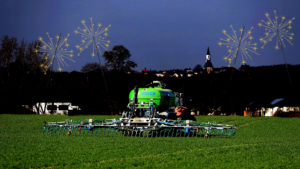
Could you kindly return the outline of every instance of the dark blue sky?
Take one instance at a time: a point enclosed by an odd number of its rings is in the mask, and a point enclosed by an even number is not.
[[[49,32],[52,35],[61,33],[64,34],[71,33],[70,42],[72,46],[79,44],[80,38],[73,33],[77,26],[81,26],[80,21],[83,19],[88,20],[91,16],[96,23],[100,22],[104,25],[112,25],[108,35],[111,42],[110,50],[115,45],[123,45],[130,50],[133,59],[139,66],[135,70],[140,70],[145,67],[149,69],[157,69],[161,70],[166,69],[193,67],[197,64],[203,65],[205,61],[205,57],[207,46],[211,48],[212,61],[215,67],[220,67],[228,65],[223,59],[227,48],[218,46],[218,41],[223,36],[222,29],[230,30],[229,25],[233,25],[237,29],[244,25],[247,29],[254,25],[253,35],[255,40],[260,45],[258,39],[264,35],[264,30],[256,26],[260,20],[265,18],[264,14],[267,12],[272,13],[275,8],[278,12],[278,16],[284,16],[288,19],[297,17],[292,26],[295,33],[293,45],[285,47],[288,63],[293,64],[300,64],[298,29],[300,28],[300,22],[298,21],[300,0],[150,0],[31,0],[0,0],[0,18],[1,22],[0,33],[0,37],[7,35],[12,36],[29,41],[35,40],[40,36],[45,36],[45,32]],[[280,52],[274,49],[275,40],[266,46],[264,50],[259,50],[260,56],[253,55],[253,60],[248,62],[249,65],[256,66],[263,65],[284,64],[283,58]],[[79,57],[75,56],[76,63],[70,63],[70,66],[63,68],[68,71],[79,70],[84,65],[89,62],[97,62],[97,59],[90,56],[91,50],[90,48]],[[237,63],[234,67],[239,67],[241,63]]]

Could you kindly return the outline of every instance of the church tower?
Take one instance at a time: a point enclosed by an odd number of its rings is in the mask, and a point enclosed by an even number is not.
[[[208,46],[206,57],[206,61],[203,68],[205,69],[203,70],[206,70],[209,75],[213,70],[213,66],[211,60],[210,51]]]

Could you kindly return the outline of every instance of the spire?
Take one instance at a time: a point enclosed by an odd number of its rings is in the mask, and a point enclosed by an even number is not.
[[[213,70],[213,66],[211,60],[209,47],[208,46],[206,57],[206,61],[204,65],[204,69],[206,69],[208,73],[212,72]]]
[[[210,51],[208,46],[207,53],[207,55],[210,55]]]
[[[208,46],[206,57],[206,62],[211,60],[210,55],[210,51]]]

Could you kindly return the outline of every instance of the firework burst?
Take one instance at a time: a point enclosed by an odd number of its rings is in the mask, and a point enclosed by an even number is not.
[[[265,28],[265,33],[264,37],[260,38],[259,40],[263,43],[262,48],[264,48],[267,43],[273,41],[271,40],[276,39],[275,49],[277,50],[279,49],[279,45],[282,45],[282,47],[286,47],[286,43],[284,42],[287,42],[292,45],[292,41],[294,36],[294,32],[293,34],[292,29],[291,23],[292,25],[293,20],[295,20],[295,17],[289,20],[287,20],[285,16],[282,16],[279,20],[279,18],[275,9],[274,12],[274,18],[272,19],[269,13],[267,13],[265,14],[266,18],[266,20],[261,20],[260,24],[259,22],[257,26],[261,27]]]
[[[87,25],[85,20],[82,20],[81,22],[83,26],[83,28],[78,27],[74,32],[76,34],[82,35],[81,36],[81,43],[80,45],[76,45],[76,48],[79,50],[78,57],[82,51],[86,49],[91,45],[93,46],[93,49],[91,55],[93,58],[95,55],[95,51],[101,53],[102,48],[104,50],[105,50],[109,47],[110,41],[111,40],[107,40],[109,28],[112,26],[110,25],[106,27],[105,27],[101,24],[100,23],[96,25],[93,22],[92,18],[90,18],[90,24],[89,26]]]
[[[54,38],[51,37],[47,31],[48,42],[44,41],[42,37],[39,37],[39,41],[40,41],[42,46],[37,49],[35,49],[35,52],[40,53],[44,55],[43,59],[43,63],[39,66],[43,69],[44,73],[46,73],[48,69],[52,66],[56,65],[56,69],[61,72],[62,71],[62,67],[67,66],[67,61],[75,62],[73,59],[73,50],[66,49],[70,46],[68,42],[68,39],[70,35],[68,33],[66,37],[62,37],[61,35],[58,35]]]
[[[242,58],[241,62],[243,65],[246,64],[246,60],[252,60],[252,58],[250,54],[254,54],[258,55],[257,50],[257,45],[254,41],[253,43],[253,38],[252,33],[253,27],[252,27],[246,32],[242,27],[239,31],[239,35],[236,30],[235,31],[232,25],[230,25],[230,27],[232,31],[232,35],[228,34],[226,30],[221,31],[225,36],[225,38],[221,38],[219,42],[218,43],[219,46],[225,46],[227,49],[227,53],[224,58],[224,60],[228,62],[228,66],[231,66],[232,61],[237,59],[238,52],[242,53],[241,54],[241,58]]]

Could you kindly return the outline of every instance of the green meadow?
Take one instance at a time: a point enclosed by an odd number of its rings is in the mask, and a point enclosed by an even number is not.
[[[236,135],[232,137],[212,137],[208,138],[174,137],[160,137],[154,138],[111,136],[43,136],[43,122],[59,121],[63,121],[67,119],[78,120],[82,120],[90,118],[104,119],[111,118],[116,118],[116,116],[73,116],[51,115],[10,115],[4,114],[0,116],[0,168],[293,168],[291,169],[300,168],[300,118],[256,117],[224,116],[200,116],[196,118],[200,122],[214,122],[228,124],[236,124],[238,129]]]

